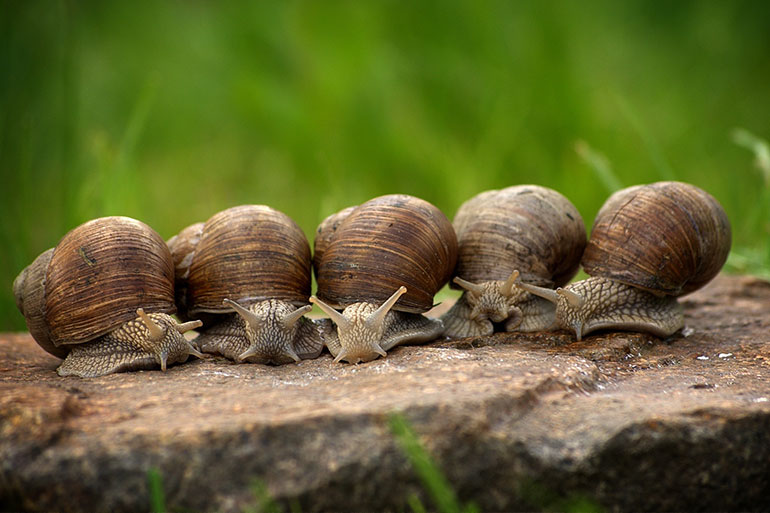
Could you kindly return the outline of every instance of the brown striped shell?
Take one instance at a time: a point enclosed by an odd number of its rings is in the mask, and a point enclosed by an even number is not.
[[[200,312],[231,313],[232,309],[222,303],[225,298],[244,304],[270,299],[284,300],[297,305],[306,305],[311,291],[311,260],[309,242],[299,227],[288,215],[264,205],[244,205],[227,209],[212,216],[198,233],[193,227],[185,230],[199,241],[194,245],[179,239],[169,241],[176,260],[190,262],[187,274],[187,307],[191,316]]]
[[[417,313],[428,311],[433,305],[433,296],[449,279],[457,258],[457,240],[451,224],[438,208],[426,201],[409,195],[386,195],[371,200],[349,211],[321,246],[320,256],[316,254],[315,267],[318,284],[318,298],[338,309],[359,302],[382,303],[403,285],[408,290],[394,306],[395,310]],[[322,225],[333,226],[339,218],[328,217]],[[321,229],[321,235],[326,236],[326,230]]]
[[[189,320],[187,302],[187,282],[189,274],[190,266],[195,249],[203,232],[204,222],[199,222],[185,228],[166,242],[171,252],[175,269],[175,299],[177,307],[177,315],[184,320]]]
[[[29,266],[23,270],[14,282],[14,294],[20,310],[25,316],[31,333],[44,350],[63,358],[68,352],[66,345],[87,342],[114,330],[127,321],[135,319],[137,309],[142,308],[147,312],[173,313],[175,309],[173,298],[173,265],[170,253],[163,239],[151,228],[142,222],[126,217],[105,217],[86,222],[67,233],[56,247],[43,253]]]
[[[458,237],[459,253],[455,275],[473,283],[506,280],[514,270],[519,270],[522,281],[551,287],[564,285],[576,274],[586,242],[586,230],[580,214],[567,198],[552,189],[535,185],[520,185],[481,193],[462,204],[454,218],[453,224]]]
[[[582,261],[586,273],[592,276],[608,278],[658,294],[681,296],[702,287],[717,274],[725,262],[731,246],[731,228],[724,209],[710,194],[693,185],[680,182],[659,182],[651,184],[629,187],[613,194],[605,203],[596,216],[591,236]]]
[[[342,222],[357,206],[352,206],[330,215],[321,222],[316,230],[313,249],[313,257],[314,267],[317,273],[317,266],[316,262],[320,261],[334,234]]]
[[[176,235],[169,239],[167,243],[171,252],[175,268],[175,279],[178,281],[186,281],[189,275],[190,266],[194,252],[200,240],[205,223],[199,222],[185,228]]]

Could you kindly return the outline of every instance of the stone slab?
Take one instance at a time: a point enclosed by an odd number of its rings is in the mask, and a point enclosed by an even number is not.
[[[429,508],[433,506],[387,425],[391,412],[404,413],[463,501],[473,501],[486,510],[565,509],[573,502],[612,511],[641,510],[770,510],[770,284],[752,278],[721,276],[704,289],[684,299],[687,329],[666,340],[637,333],[600,333],[575,343],[567,333],[507,334],[394,349],[386,358],[359,365],[334,364],[330,355],[279,367],[232,363],[220,358],[196,360],[161,371],[126,373],[92,379],[62,378],[54,373],[59,361],[38,348],[28,334],[0,334],[0,510],[125,511],[150,510],[147,470],[159,469],[169,509],[239,511],[258,503],[253,487],[257,479],[277,502],[307,510],[408,510],[407,498],[415,492]]]

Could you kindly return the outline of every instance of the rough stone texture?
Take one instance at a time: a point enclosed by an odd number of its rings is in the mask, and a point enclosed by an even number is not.
[[[187,511],[240,510],[257,502],[251,484],[259,478],[276,500],[308,510],[408,510],[406,498],[416,492],[430,508],[431,502],[388,428],[388,415],[395,410],[404,413],[463,501],[472,500],[486,510],[569,509],[570,504],[587,504],[610,510],[770,510],[770,284],[750,278],[720,277],[703,290],[684,299],[687,332],[664,340],[641,334],[607,333],[592,335],[577,344],[567,333],[502,335],[394,349],[387,358],[356,366],[333,363],[330,355],[279,367],[231,363],[219,357],[177,365],[165,372],[147,371],[91,379],[61,378],[54,373],[59,361],[40,350],[27,334],[0,335],[0,510],[127,511],[150,510],[146,470],[155,467],[162,474],[168,507]]]

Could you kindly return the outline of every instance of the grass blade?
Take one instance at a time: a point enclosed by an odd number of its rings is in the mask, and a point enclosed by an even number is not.
[[[755,159],[755,164],[760,171],[764,181],[765,189],[770,188],[770,144],[765,140],[743,128],[735,128],[732,132],[732,136],[734,143],[753,152]]]
[[[676,180],[675,174],[672,168],[666,159],[657,141],[650,130],[645,126],[636,112],[626,98],[620,94],[616,94],[616,101],[619,106],[621,112],[627,119],[631,125],[638,133],[654,165],[658,172],[660,179],[670,181]]]
[[[591,168],[608,193],[611,194],[622,188],[622,184],[620,180],[613,171],[609,161],[604,155],[594,149],[586,142],[582,140],[578,140],[575,144],[575,151]]]
[[[748,229],[752,234],[758,234],[756,248],[743,248],[743,254],[739,255],[737,250],[732,251],[728,262],[734,269],[739,263],[743,265],[742,272],[747,272],[766,279],[770,276],[770,221],[768,221],[770,205],[770,142],[742,128],[735,128],[732,132],[733,141],[738,145],[748,149],[754,154],[754,164],[759,170],[762,177],[764,186],[759,193],[759,201],[755,201],[742,224],[744,230]]]
[[[166,509],[165,497],[163,488],[162,479],[159,470],[155,468],[152,468],[147,471],[147,477],[150,496],[151,510],[154,513],[165,513]]]
[[[273,498],[270,494],[266,485],[263,481],[257,479],[253,481],[251,488],[254,496],[257,502],[255,506],[243,509],[244,513],[282,513],[283,509]],[[294,504],[292,504],[292,513],[294,510]]]
[[[419,441],[415,432],[403,416],[399,414],[392,414],[389,420],[390,428],[398,443],[404,451],[415,470],[423,485],[436,505],[439,512],[446,513],[458,513],[478,510],[472,503],[463,509],[450,484],[439,468]],[[415,496],[413,501],[410,497],[409,504],[415,512],[424,511],[424,507]]]
[[[427,513],[426,509],[416,494],[411,494],[407,499],[408,504],[414,513]]]

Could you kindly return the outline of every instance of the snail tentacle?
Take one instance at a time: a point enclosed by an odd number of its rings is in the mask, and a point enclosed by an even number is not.
[[[520,274],[518,270],[513,270],[511,274],[508,278],[503,284],[500,288],[500,293],[505,297],[509,297],[513,295],[514,291],[514,286]]]
[[[157,341],[162,339],[165,335],[165,330],[156,323],[146,314],[142,308],[138,308],[136,312],[138,317],[140,318],[149,332],[149,340]]]
[[[309,313],[312,309],[312,305],[307,305],[297,309],[290,313],[285,315],[281,320],[281,322],[286,330],[291,329],[305,314]]]
[[[366,319],[367,326],[376,332],[382,330],[385,318],[388,313],[393,307],[400,297],[407,292],[406,287],[402,286],[374,312]]]
[[[570,305],[575,308],[581,308],[585,303],[585,298],[578,293],[566,288],[560,287],[556,289],[557,294],[565,298]]]
[[[516,283],[518,287],[530,293],[540,297],[549,301],[554,304],[558,304],[560,297],[561,297],[555,290],[530,284],[519,282],[521,283]]]
[[[329,316],[332,321],[339,327],[348,327],[349,321],[346,317],[331,306],[321,300],[315,296],[311,296],[309,299],[310,303],[316,304],[321,310]]]
[[[472,292],[478,294],[482,294],[484,291],[483,287],[479,284],[473,283],[463,279],[457,276],[452,281],[468,292]]]
[[[202,321],[198,320],[190,321],[183,323],[177,324],[175,327],[180,334],[183,334],[187,332],[198,328],[203,325]]]

